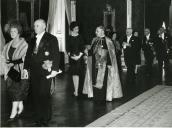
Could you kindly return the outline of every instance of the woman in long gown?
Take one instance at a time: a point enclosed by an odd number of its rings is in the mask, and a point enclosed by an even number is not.
[[[86,73],[83,90],[83,93],[88,95],[89,98],[94,97],[98,94],[94,94],[97,92],[99,93],[101,89],[105,94],[105,97],[103,97],[103,100],[110,101],[112,101],[113,98],[120,98],[123,96],[120,79],[118,69],[116,58],[115,50],[114,46],[112,42],[109,38],[105,36],[104,31],[104,27],[100,26],[96,28],[96,36],[92,41],[91,47],[87,54],[88,54],[87,66]]]

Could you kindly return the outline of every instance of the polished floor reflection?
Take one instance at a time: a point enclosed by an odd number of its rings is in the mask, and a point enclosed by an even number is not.
[[[57,77],[56,83],[56,90],[54,94],[53,95],[52,101],[53,105],[53,114],[52,119],[49,124],[50,127],[82,127],[87,125],[100,117],[116,108],[136,96],[153,87],[158,84],[160,84],[172,86],[172,79],[170,79],[172,75],[172,64],[170,64],[170,73],[168,77],[167,75],[166,81],[162,83],[160,83],[158,78],[157,75],[157,65],[154,65],[153,75],[151,76],[146,76],[145,74],[145,70],[144,66],[140,68],[140,69],[136,77],[136,83],[135,87],[130,89],[131,90],[126,90],[127,85],[128,86],[125,82],[126,72],[122,72],[122,80],[124,95],[124,97],[119,99],[115,99],[111,102],[107,102],[103,101],[100,99],[87,99],[84,95],[79,98],[74,97],[73,94],[73,86],[71,77],[66,73],[62,74]],[[11,104],[9,100],[6,92],[6,88],[3,79],[1,82],[1,126],[6,127],[30,127],[34,126],[33,115],[33,110],[30,95],[28,98],[25,102],[25,108],[23,113],[21,117],[14,121],[7,124],[7,120],[9,116],[11,108]]]

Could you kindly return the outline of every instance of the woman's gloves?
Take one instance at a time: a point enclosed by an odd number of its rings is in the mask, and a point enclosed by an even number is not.
[[[16,60],[9,60],[8,59],[7,64],[12,63],[15,65],[15,64],[19,64],[24,62],[23,61],[22,59],[18,59]]]

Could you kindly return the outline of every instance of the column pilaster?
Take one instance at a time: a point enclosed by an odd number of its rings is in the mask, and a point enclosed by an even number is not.
[[[126,1],[127,5],[127,28],[132,28],[132,0],[128,0]]]

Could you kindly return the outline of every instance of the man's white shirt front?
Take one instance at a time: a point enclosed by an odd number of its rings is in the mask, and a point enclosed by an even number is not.
[[[38,48],[40,42],[45,32],[45,31],[41,33],[36,35],[36,39],[37,37],[36,42],[36,47]]]
[[[164,41],[165,36],[164,32],[163,34],[162,32],[161,36]]]
[[[132,35],[128,36],[127,37],[127,43],[126,41],[127,44],[124,44],[123,48],[126,49],[127,45],[128,43],[129,44],[130,39]]]
[[[36,35],[36,39],[37,37],[36,41],[36,45],[37,49],[43,36],[45,32],[45,31],[41,33]],[[56,75],[61,73],[61,71],[54,71],[52,70],[50,75],[47,76],[47,79],[51,78],[56,76]]]
[[[149,41],[150,35],[149,33],[146,37],[147,41],[148,39]]]
[[[128,44],[132,35],[128,36],[127,37],[127,42]]]

